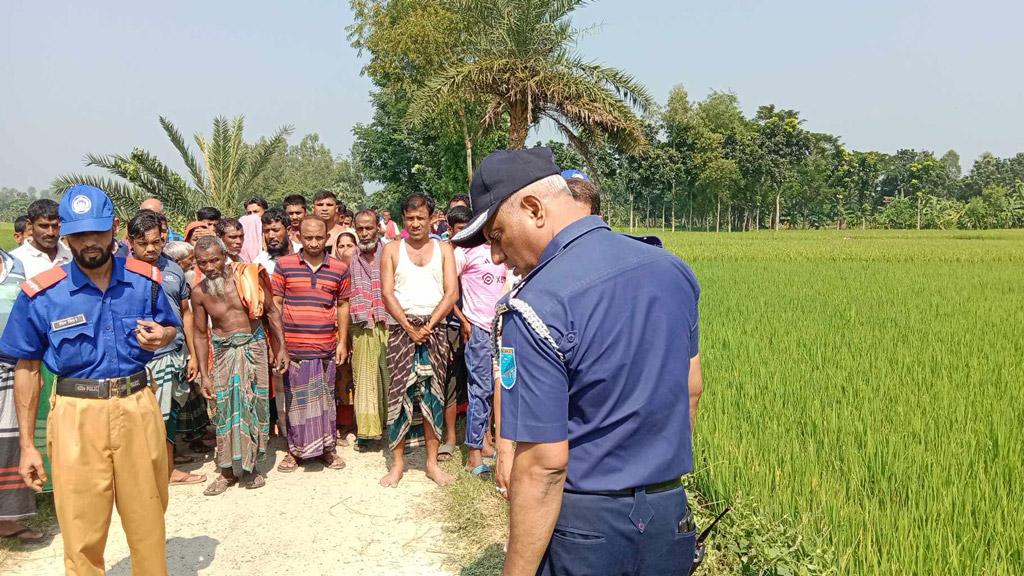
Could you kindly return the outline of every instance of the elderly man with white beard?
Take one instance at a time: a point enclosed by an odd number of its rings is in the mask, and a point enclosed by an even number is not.
[[[355,450],[361,452],[369,451],[381,440],[387,416],[387,388],[390,380],[386,356],[389,328],[396,323],[385,309],[381,293],[380,270],[383,247],[377,222],[377,214],[372,210],[362,210],[355,215],[354,222],[356,231],[358,253],[352,259],[350,270],[352,280],[350,333],[352,340],[352,363],[355,392],[354,402],[356,415],[357,435]]]
[[[255,471],[255,463],[265,455],[269,433],[268,375],[270,363],[263,324],[270,328],[274,369],[281,373],[288,367],[288,356],[284,346],[281,312],[274,302],[269,277],[260,264],[229,263],[223,242],[218,237],[201,237],[194,248],[195,261],[204,277],[193,289],[191,302],[194,312],[195,345],[201,376],[201,391],[204,397],[216,401],[215,421],[217,433],[216,461],[221,474],[203,492],[209,496],[219,495],[238,482],[232,467],[237,463],[249,478],[246,488],[253,489],[265,486],[265,476]],[[213,343],[213,367],[208,363],[208,346]],[[211,323],[213,334],[208,334]]]

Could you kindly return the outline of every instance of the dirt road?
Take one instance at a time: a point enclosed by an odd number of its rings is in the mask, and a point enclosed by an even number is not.
[[[379,452],[359,454],[346,447],[340,451],[349,465],[342,471],[325,470],[319,463],[306,465],[294,473],[284,474],[272,469],[284,454],[282,440],[273,438],[274,461],[269,457],[261,468],[268,470],[266,487],[256,490],[234,487],[218,497],[203,497],[203,485],[172,487],[166,516],[168,565],[170,576],[213,575],[219,576],[269,574],[387,576],[437,576],[451,574],[441,566],[445,557],[440,523],[429,514],[441,493],[423,474],[423,449],[410,452],[407,472],[399,488],[385,489],[376,484],[385,471],[385,457]],[[3,574],[33,576],[63,574],[62,538],[58,533],[47,546],[31,551],[14,553]],[[116,511],[105,552],[109,576],[131,575],[128,547]],[[205,462],[181,467],[200,470],[212,479],[214,467],[208,457]]]

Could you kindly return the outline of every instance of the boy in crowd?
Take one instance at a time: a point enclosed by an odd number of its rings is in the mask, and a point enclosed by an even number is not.
[[[490,244],[485,244],[472,248],[454,248],[456,271],[460,278],[461,290],[461,306],[454,308],[462,323],[462,333],[465,344],[465,362],[468,375],[468,390],[469,404],[466,427],[466,444],[469,449],[467,468],[474,476],[483,478],[491,476],[491,470],[482,462],[485,449],[492,455],[493,450],[486,441],[493,405],[494,382],[491,349],[491,330],[497,302],[503,294],[508,275],[506,265],[492,263]],[[448,221],[452,234],[456,234],[467,225],[471,218],[470,209],[464,206],[458,206],[449,210]]]

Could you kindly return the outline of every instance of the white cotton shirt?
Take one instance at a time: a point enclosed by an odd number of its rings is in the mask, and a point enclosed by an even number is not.
[[[52,268],[71,262],[73,258],[71,251],[62,241],[58,241],[56,257],[52,262],[48,255],[34,246],[30,238],[9,253],[22,263],[25,271],[25,277],[29,279]]]

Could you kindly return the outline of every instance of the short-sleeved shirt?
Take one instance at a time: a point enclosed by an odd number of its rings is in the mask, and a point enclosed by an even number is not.
[[[0,250],[0,289],[0,332],[1,334],[10,316],[14,303],[21,292],[20,284],[26,280],[22,262],[1,248]],[[0,354],[0,363],[14,364],[17,360]]]
[[[633,488],[675,479],[692,469],[688,384],[690,359],[698,353],[698,282],[689,267],[669,252],[612,232],[600,218],[592,215],[570,224],[547,245],[539,264],[523,281],[521,290],[501,299],[504,306],[511,295],[527,303],[549,330],[550,342],[532,329],[520,311],[504,312],[499,355],[502,391],[501,436],[521,442],[548,443],[569,440],[569,459],[566,488],[579,491],[607,491]]]
[[[47,254],[36,248],[30,238],[9,253],[23,264],[26,278],[31,278],[52,268],[64,265],[72,261],[73,255],[63,241],[58,241],[56,256],[52,261]]]
[[[178,320],[182,325],[181,301],[191,299],[191,288],[186,280],[184,271],[172,260],[162,254],[155,265],[161,270],[163,277],[161,286]],[[185,337],[183,329],[179,329],[175,339],[169,344],[155,353],[154,358],[160,358],[170,353],[182,350],[185,344]]]
[[[91,379],[125,377],[140,372],[155,355],[140,348],[135,333],[138,319],[152,320],[161,325],[181,328],[181,324],[162,289],[153,291],[153,280],[125,269],[125,259],[115,257],[112,261],[111,280],[105,293],[101,291],[74,262],[61,267],[68,276],[30,298],[24,291],[18,295],[0,341],[0,354],[17,359],[42,360],[51,371],[60,376]]]
[[[325,254],[323,263],[314,271],[300,253],[283,256],[278,259],[272,279],[273,296],[284,298],[283,321],[286,346],[292,358],[302,360],[321,358],[334,354],[337,347],[337,302],[350,299],[351,285],[350,276],[346,265],[342,261]]]
[[[491,259],[491,251],[488,243],[469,249],[459,247],[455,249],[455,262],[461,285],[461,309],[466,318],[476,328],[490,332],[495,314],[495,305],[503,294],[508,271],[504,264],[494,264]]]

